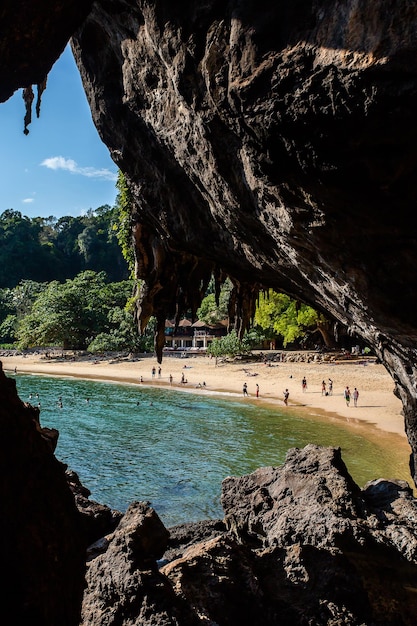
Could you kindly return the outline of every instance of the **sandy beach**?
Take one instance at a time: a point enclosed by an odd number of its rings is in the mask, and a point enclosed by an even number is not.
[[[283,400],[283,391],[289,389],[288,408],[293,407],[303,411],[335,417],[350,423],[365,423],[383,431],[397,434],[405,438],[401,401],[393,395],[394,382],[382,365],[370,360],[323,362],[272,362],[268,365],[261,361],[245,362],[217,362],[206,356],[190,356],[185,359],[165,355],[161,364],[152,356],[135,359],[126,357],[114,358],[97,358],[85,356],[46,358],[43,353],[12,356],[0,356],[4,372],[27,372],[59,376],[66,376],[124,382],[146,385],[159,385],[196,393],[212,394],[223,393],[243,398],[242,385],[247,382],[248,394],[247,401],[275,404],[281,408],[285,407]],[[356,386],[359,392],[358,406],[355,407],[352,399],[348,408],[342,393],[348,384],[352,392]],[[333,395],[322,394],[323,379],[328,390],[329,379],[333,380]],[[307,388],[303,392],[302,385],[303,376],[307,381]],[[256,385],[259,385],[259,397],[256,396]],[[181,382],[183,374],[186,382]],[[156,370],[152,377],[152,368]]]
[[[18,355],[0,356],[0,360],[6,374],[23,373],[43,374],[50,376],[83,378],[126,383],[142,386],[160,386],[184,392],[215,395],[219,394],[246,402],[265,404],[281,410],[292,411],[316,419],[329,420],[344,428],[353,429],[362,436],[374,441],[395,453],[401,460],[402,471],[399,475],[412,484],[408,468],[410,449],[405,433],[401,402],[393,395],[394,383],[382,364],[369,359],[327,362],[269,362],[265,364],[262,360],[246,361],[225,361],[216,363],[215,359],[205,356],[191,355],[187,358],[180,358],[167,354],[160,365],[154,356],[148,355],[138,358],[127,357],[97,358],[87,355],[55,355],[51,358],[40,352]],[[356,407],[352,400],[347,407],[343,394],[346,384],[353,390],[355,386],[360,391]],[[322,380],[328,389],[329,378],[334,382],[332,395],[322,394]],[[287,407],[283,400],[285,388],[290,393]],[[243,396],[243,383],[247,383],[248,397]],[[302,380],[305,376],[308,387],[303,391]],[[256,395],[256,385],[259,385],[259,396]]]

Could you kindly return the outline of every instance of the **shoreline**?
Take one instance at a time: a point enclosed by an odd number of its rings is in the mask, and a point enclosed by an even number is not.
[[[303,412],[316,412],[331,416],[338,416],[341,421],[369,424],[377,429],[406,438],[401,402],[393,393],[394,383],[382,364],[367,361],[319,362],[272,362],[269,366],[259,361],[218,363],[206,356],[191,356],[185,359],[174,357],[165,357],[160,365],[152,355],[136,359],[126,357],[98,359],[90,356],[63,358],[47,358],[40,353],[8,356],[0,356],[4,372],[29,373],[123,382],[214,395],[220,394],[239,398],[243,401],[253,401],[286,409],[283,399],[284,388],[290,392],[288,408],[294,407]],[[342,395],[347,383],[353,391],[356,386],[359,391],[358,406],[354,406],[352,399],[348,407]],[[322,395],[322,381],[328,382],[331,377],[333,381],[333,395]],[[248,397],[243,397],[242,386],[247,383]],[[301,382],[304,375],[307,380],[307,388],[303,390]],[[259,385],[259,397],[256,397],[256,385]],[[186,382],[180,382],[183,374]],[[152,377],[153,367],[156,373]]]
[[[17,373],[76,378],[135,385],[139,387],[158,387],[182,392],[227,398],[262,406],[268,406],[275,410],[294,412],[301,416],[316,420],[332,422],[339,427],[352,429],[364,438],[381,444],[384,448],[393,450],[408,462],[411,450],[405,434],[401,402],[393,393],[394,383],[382,364],[361,361],[319,362],[273,362],[269,365],[259,361],[231,362],[218,363],[206,356],[190,356],[185,359],[170,356],[164,358],[160,365],[152,354],[138,358],[120,357],[112,358],[81,356],[46,358],[44,353],[0,356],[0,361],[6,375]],[[359,390],[358,406],[347,406],[342,393],[346,385]],[[333,381],[333,395],[322,395],[322,380],[327,382],[330,377]],[[288,407],[283,403],[283,389],[288,389],[290,393]],[[248,397],[243,397],[243,385],[246,381],[248,389]],[[302,380],[305,375],[308,387],[303,391]],[[406,479],[412,487],[413,483],[408,470]],[[259,397],[256,397],[256,384],[259,384]],[[181,384],[183,373],[186,382]],[[400,473],[404,476],[404,466]]]

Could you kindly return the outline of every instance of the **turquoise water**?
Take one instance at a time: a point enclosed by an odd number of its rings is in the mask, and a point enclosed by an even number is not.
[[[90,498],[124,512],[131,501],[142,500],[150,501],[167,527],[186,521],[195,521],[223,516],[220,503],[221,483],[226,476],[250,473],[258,467],[281,465],[289,448],[302,447],[308,443],[341,447],[343,458],[355,481],[361,486],[368,480],[381,477],[390,478],[396,476],[396,459],[392,452],[354,433],[329,423],[301,417],[291,409],[279,410],[230,399],[124,384],[19,374],[15,376],[19,397],[35,406],[40,402],[40,420],[42,426],[57,428],[60,433],[55,456],[79,474],[80,481],[92,492]]]

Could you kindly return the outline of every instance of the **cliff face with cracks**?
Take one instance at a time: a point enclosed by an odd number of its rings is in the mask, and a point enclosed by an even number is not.
[[[412,448],[411,469],[414,477],[417,445],[415,273],[416,263],[416,192],[417,8],[413,2],[386,0],[306,1],[272,3],[247,0],[179,2],[124,0],[97,0],[85,20],[91,4],[41,1],[31,14],[7,0],[0,11],[4,35],[0,44],[2,82],[0,100],[6,100],[18,86],[25,87],[28,106],[33,99],[32,82],[42,92],[49,69],[78,25],[72,43],[96,125],[117,164],[127,176],[134,201],[132,221],[139,277],[145,279],[138,316],[142,328],[152,314],[158,319],[157,352],[162,353],[164,317],[180,316],[186,308],[197,309],[212,272],[220,282],[228,274],[236,284],[229,312],[232,321],[240,332],[250,320],[259,288],[272,287],[311,304],[372,346],[394,379],[396,393],[403,402],[406,432]]]
[[[417,6],[410,2],[358,0],[331,3],[326,0],[275,3],[246,0],[181,2],[115,0],[98,2],[73,39],[73,48],[97,127],[115,162],[127,176],[135,205],[132,217],[138,275],[145,280],[138,319],[143,326],[153,313],[160,323],[156,346],[161,354],[164,319],[198,306],[210,274],[232,276],[236,287],[230,314],[241,330],[249,322],[258,288],[271,287],[309,303],[355,333],[373,348],[395,380],[395,392],[403,401],[406,432],[413,450],[412,473],[417,453],[416,396],[416,210]]]
[[[55,3],[43,0],[30,13],[7,0],[0,11],[4,35],[0,44],[2,76],[0,100],[6,100],[18,86],[25,87],[28,106],[33,99],[32,82],[42,92],[48,72],[74,30],[73,47],[96,124],[115,161],[127,176],[135,203],[132,220],[139,276],[145,279],[139,316],[142,327],[153,313],[158,319],[157,351],[162,351],[164,317],[179,316],[187,307],[196,310],[212,272],[220,280],[227,274],[235,281],[230,317],[240,331],[248,324],[259,287],[274,287],[315,306],[372,346],[394,379],[396,392],[403,402],[406,431],[413,450],[412,474],[417,452],[416,399],[416,326],[414,289],[416,260],[416,72],[417,8],[413,2],[357,0],[328,2],[324,0],[277,3],[247,0],[180,2],[117,0],[97,1],[84,21],[92,3]]]
[[[271,2],[195,0],[98,1],[83,23],[92,3],[42,0],[31,8],[5,0],[0,9],[1,102],[18,87],[24,87],[30,104],[32,83],[43,87],[48,72],[70,36],[97,128],[119,167],[127,174],[135,205],[132,219],[139,275],[145,279],[140,315],[143,324],[152,313],[160,321],[188,307],[196,309],[212,271],[219,280],[228,273],[236,285],[231,313],[244,325],[250,317],[257,290],[263,286],[282,290],[322,310],[372,346],[391,374],[404,407],[406,431],[413,450],[412,474],[417,453],[415,270],[416,266],[416,67],[417,9],[412,1],[333,0]],[[10,608],[17,622],[77,624],[83,579],[83,548],[79,525],[59,467],[51,458],[33,412],[22,404],[3,374],[0,378],[2,438],[2,500],[4,508],[2,553],[12,573],[1,593],[4,613]],[[235,528],[237,535],[257,528],[251,517]],[[255,503],[260,511],[270,506],[263,489]],[[386,580],[372,593],[383,599],[389,584]],[[353,560],[365,570],[369,552]],[[363,576],[367,579],[378,570],[378,565]]]

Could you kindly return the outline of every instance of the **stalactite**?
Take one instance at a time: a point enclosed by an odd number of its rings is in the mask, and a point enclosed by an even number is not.
[[[31,85],[28,87],[24,88],[22,94],[25,105],[24,130],[24,134],[27,135],[29,134],[28,126],[32,120],[32,104],[34,99],[34,95],[33,90]]]
[[[25,105],[24,129],[23,134],[28,135],[29,131],[28,127],[32,121],[32,106],[34,98],[34,94],[33,89],[31,85],[25,88],[24,87],[22,94]],[[37,96],[36,105],[35,109],[37,118],[39,118],[41,105],[42,95],[46,88],[47,80],[47,76],[43,81],[37,84]]]
[[[36,115],[38,119],[40,116],[40,111],[41,105],[42,95],[46,88],[47,82],[47,77],[45,77],[45,78],[41,83],[37,84],[37,92],[36,111]]]

